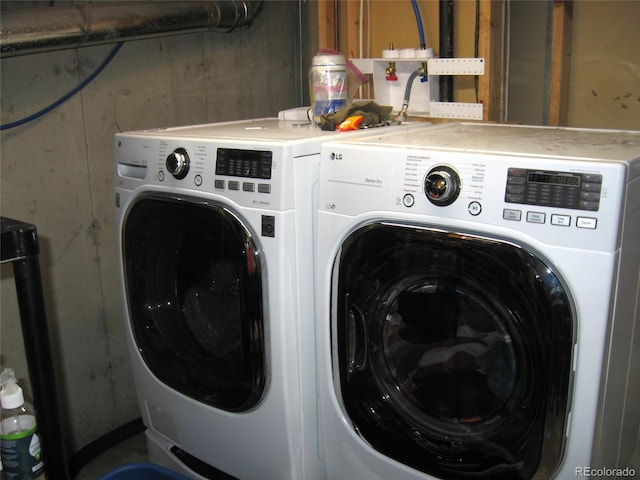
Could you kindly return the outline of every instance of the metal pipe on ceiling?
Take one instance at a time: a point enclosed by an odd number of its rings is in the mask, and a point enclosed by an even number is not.
[[[162,36],[209,31],[228,32],[248,28],[262,8],[263,0],[174,1],[152,1],[42,2],[4,1],[0,5],[0,58],[57,50]]]

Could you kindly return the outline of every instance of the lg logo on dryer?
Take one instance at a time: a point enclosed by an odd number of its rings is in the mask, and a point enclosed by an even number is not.
[[[340,152],[340,154],[334,153],[336,152],[331,152],[330,157],[331,160],[342,160],[343,156]]]

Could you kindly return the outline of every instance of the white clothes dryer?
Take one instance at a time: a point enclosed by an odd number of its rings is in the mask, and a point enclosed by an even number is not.
[[[324,469],[318,454],[315,359],[313,239],[321,142],[337,136],[372,135],[374,130],[349,133],[326,132],[307,123],[266,119],[120,133],[115,136],[115,189],[122,285],[128,339],[136,388],[146,430],[150,460],[195,479],[218,478],[298,480],[324,478]]]
[[[328,478],[357,480],[510,479],[566,479],[604,472],[638,471],[640,408],[640,276],[640,132],[455,123],[434,126],[411,132],[326,143],[322,146],[317,243],[317,338],[320,409]]]

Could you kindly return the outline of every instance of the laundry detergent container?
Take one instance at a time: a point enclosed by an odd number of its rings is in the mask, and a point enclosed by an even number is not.
[[[134,463],[121,466],[101,477],[97,480],[188,480],[186,477],[158,465],[150,463]]]

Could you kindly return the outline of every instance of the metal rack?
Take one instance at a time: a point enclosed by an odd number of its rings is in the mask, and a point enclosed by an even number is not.
[[[54,480],[68,480],[69,476],[61,424],[48,330],[39,262],[39,244],[36,226],[30,224],[0,216],[1,235],[0,239],[1,263],[12,263],[22,327],[22,331],[38,426],[45,463],[45,473],[48,478]]]

